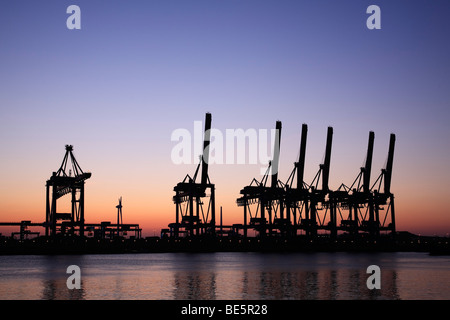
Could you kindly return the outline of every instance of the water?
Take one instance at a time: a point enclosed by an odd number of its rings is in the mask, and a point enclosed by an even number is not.
[[[275,253],[208,253],[198,254],[176,253],[157,254],[26,256],[0,256],[0,299],[88,299],[132,299],[221,299],[253,300],[268,299],[426,299],[450,299],[450,256],[430,256],[425,253],[294,253],[287,254]],[[366,282],[368,277],[367,266],[376,264],[381,268],[381,290],[368,290]],[[68,290],[66,281],[69,276],[66,272],[68,265],[78,265],[81,270],[81,289]]]

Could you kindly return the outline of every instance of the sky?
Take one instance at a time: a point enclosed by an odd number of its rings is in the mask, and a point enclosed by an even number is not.
[[[191,163],[175,164],[172,153],[178,142],[171,137],[177,129],[185,129],[193,135],[196,121],[204,121],[206,111],[212,113],[212,127],[223,134],[228,130],[271,130],[277,120],[282,121],[279,179],[286,181],[298,156],[302,123],[308,124],[305,182],[311,182],[324,156],[327,126],[334,128],[330,181],[331,189],[352,183],[364,162],[369,131],[375,131],[372,182],[378,176],[386,161],[390,133],[397,134],[391,190],[395,196],[397,230],[426,235],[448,235],[450,231],[450,172],[447,167],[450,159],[450,61],[450,49],[448,16],[450,1],[372,1],[170,0],[139,1],[57,0],[36,1],[2,0],[0,14],[0,221],[22,221],[44,222],[45,218],[45,181],[61,166],[66,144],[74,145],[74,154],[83,170],[93,172],[86,184],[85,218],[87,223],[116,220],[118,198],[123,196],[123,223],[139,223],[145,236],[158,235],[160,230],[175,220],[175,207],[172,201],[173,187],[196,168],[197,156],[193,152]],[[235,204],[240,190],[255,178],[259,180],[265,164],[260,158],[257,164],[218,163],[209,165],[209,177],[216,186],[216,208],[222,207],[224,224],[243,223],[243,211]],[[381,9],[381,29],[368,29],[366,9],[374,3]],[[67,8],[75,3],[81,10],[80,29],[69,29]],[[11,230],[1,229],[6,236]]]

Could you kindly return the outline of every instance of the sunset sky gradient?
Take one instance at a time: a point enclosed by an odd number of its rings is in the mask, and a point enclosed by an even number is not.
[[[286,181],[298,156],[302,123],[308,123],[305,181],[311,182],[323,158],[327,126],[334,128],[330,181],[331,189],[353,182],[364,162],[369,131],[376,132],[371,181],[376,179],[386,160],[390,133],[397,136],[391,191],[396,195],[396,228],[424,235],[447,235],[450,231],[450,80],[449,1],[382,1],[214,0],[126,1],[70,0],[35,1],[7,0],[0,5],[0,221],[22,221],[44,222],[45,218],[45,182],[61,165],[67,143],[74,145],[74,153],[82,169],[93,173],[86,183],[86,222],[115,221],[118,198],[123,197],[123,223],[139,223],[145,236],[156,234],[174,220],[173,187],[188,174],[194,174],[196,164],[174,164],[170,154],[176,143],[170,140],[173,131],[182,127],[193,132],[195,121],[204,121],[205,112],[212,112],[212,127],[225,133],[226,129],[273,129],[277,120],[283,123],[279,179]],[[216,186],[216,209],[223,207],[224,224],[243,223],[243,211],[236,204],[240,189],[260,176],[261,163],[255,164],[212,164],[209,168],[210,179]],[[67,7],[73,3],[81,7],[81,30],[67,30]],[[368,30],[366,8],[372,4],[381,7],[381,30]],[[11,229],[0,229],[7,236]]]

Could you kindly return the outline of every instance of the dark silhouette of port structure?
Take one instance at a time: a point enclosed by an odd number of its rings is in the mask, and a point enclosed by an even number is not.
[[[274,154],[264,175],[261,180],[254,179],[240,191],[241,196],[237,200],[237,205],[244,208],[243,224],[236,224],[229,226],[215,224],[215,202],[214,185],[210,181],[208,173],[208,150],[212,117],[208,112],[205,119],[204,147],[200,162],[192,178],[188,175],[174,187],[175,195],[173,199],[176,206],[176,221],[163,230],[163,234],[171,238],[205,236],[220,236],[248,238],[248,231],[252,228],[257,234],[256,238],[263,239],[268,238],[291,239],[299,236],[299,232],[303,232],[304,237],[313,241],[320,238],[336,240],[339,233],[345,232],[347,237],[354,239],[363,238],[370,240],[379,240],[383,232],[385,238],[394,239],[396,234],[395,223],[394,196],[390,191],[395,141],[395,135],[391,133],[387,164],[374,184],[370,186],[371,167],[374,141],[374,133],[370,132],[365,166],[361,168],[357,177],[350,188],[343,184],[335,191],[331,190],[328,185],[330,170],[333,128],[328,127],[324,163],[319,165],[319,169],[311,184],[306,184],[303,178],[304,174],[307,134],[307,124],[302,124],[302,130],[299,159],[294,164],[294,169],[285,184],[278,179],[282,124],[277,120],[275,129]],[[201,167],[201,182],[196,181]],[[385,209],[384,215],[380,216],[381,209]],[[204,198],[209,203],[204,207]],[[205,191],[210,190],[209,196]]]
[[[65,145],[66,152],[60,167],[46,182],[46,220],[42,224],[29,221],[13,222],[2,222],[0,225],[19,226],[21,231],[12,233],[11,238],[3,236],[0,242],[0,253],[63,253],[118,252],[239,251],[312,251],[355,250],[364,251],[427,250],[438,242],[427,238],[421,242],[418,237],[407,232],[396,232],[394,195],[391,191],[391,183],[395,143],[395,134],[391,134],[386,165],[376,180],[370,184],[375,133],[370,130],[365,163],[350,186],[342,184],[335,191],[329,188],[333,128],[328,126],[324,160],[311,183],[307,184],[304,180],[305,159],[308,127],[302,123],[299,156],[286,182],[278,179],[282,125],[281,121],[276,121],[273,159],[269,163],[266,171],[261,180],[252,179],[250,184],[242,188],[236,202],[238,206],[243,208],[243,224],[222,225],[222,208],[220,208],[220,223],[216,224],[215,186],[211,181],[208,173],[212,115],[206,112],[203,147],[199,163],[192,177],[188,174],[174,187],[175,221],[162,230],[160,236],[142,238],[140,224],[124,224],[122,218],[122,197],[117,206],[117,222],[85,223],[84,199],[85,183],[93,174],[82,170],[73,153],[73,145]],[[71,211],[62,213],[57,210],[58,200],[67,195],[71,196]],[[45,236],[39,236],[39,232],[28,230],[34,226],[45,227]],[[440,249],[448,250],[448,240],[442,246],[439,238]],[[37,236],[30,241],[29,236]]]

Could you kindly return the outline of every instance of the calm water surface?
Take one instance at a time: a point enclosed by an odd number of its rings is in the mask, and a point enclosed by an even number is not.
[[[450,256],[430,256],[425,253],[301,253],[283,254],[241,253],[205,253],[201,254],[165,253],[160,254],[89,255],[67,256],[0,256],[0,299],[170,299],[256,299],[445,299],[450,299]],[[366,284],[367,278],[371,275],[366,273],[367,266],[377,264],[381,269],[381,290],[369,290]],[[68,290],[66,281],[69,276],[66,272],[68,265],[78,265],[81,270],[81,289]]]

